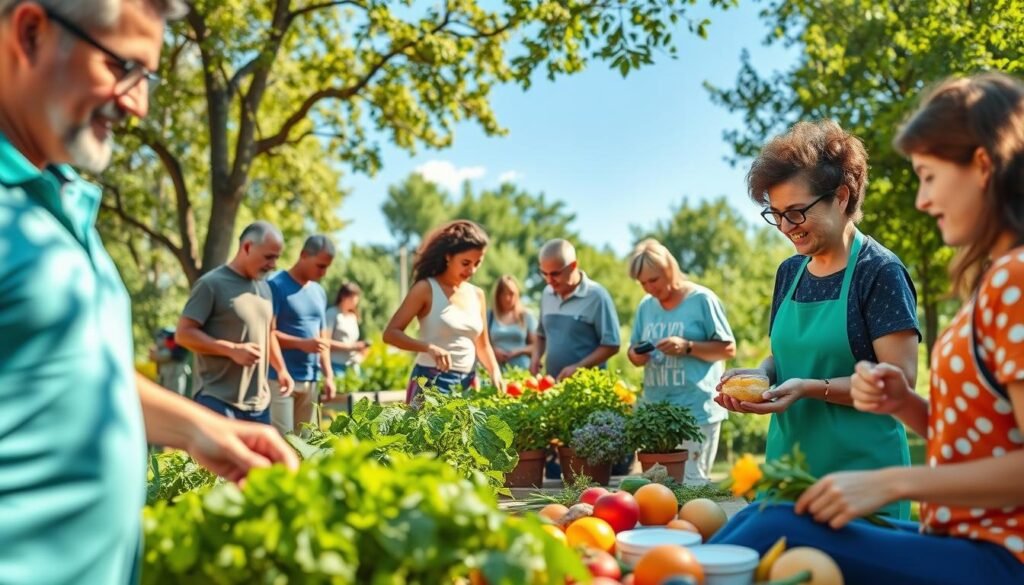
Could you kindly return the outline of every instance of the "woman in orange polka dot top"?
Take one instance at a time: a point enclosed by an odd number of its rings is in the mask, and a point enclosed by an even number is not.
[[[791,508],[775,506],[762,513],[740,513],[715,540],[745,544],[764,550],[782,533],[793,545],[808,544],[825,550],[837,560],[848,583],[1024,583],[1024,252],[1024,84],[1003,74],[991,73],[945,82],[931,92],[895,138],[895,146],[910,159],[920,180],[916,208],[936,218],[944,242],[959,249],[951,268],[951,280],[965,302],[932,351],[930,397],[927,401],[913,392],[901,369],[888,363],[859,362],[850,393],[858,410],[896,416],[917,433],[927,436],[927,465],[829,474],[809,489]],[[896,529],[878,527],[856,519],[874,512],[890,502],[905,498],[920,501],[921,526],[898,522]]]

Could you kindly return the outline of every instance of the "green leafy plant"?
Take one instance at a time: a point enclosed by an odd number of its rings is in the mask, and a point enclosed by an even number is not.
[[[631,412],[632,408],[615,389],[617,377],[606,370],[591,368],[578,370],[574,375],[564,380],[557,386],[547,391],[550,396],[549,410],[552,423],[552,435],[571,446],[572,433],[584,425],[592,414],[603,411],[615,412],[625,416]]]
[[[627,433],[631,444],[643,453],[667,453],[677,450],[678,445],[685,441],[703,442],[703,437],[698,424],[688,408],[666,402],[659,401],[655,402],[645,402],[639,405],[627,422]]]
[[[189,492],[172,504],[162,501],[143,510],[145,546],[142,580],[144,584],[183,583],[217,585],[264,583],[353,584],[389,585],[451,583],[478,570],[490,585],[551,584],[585,580],[588,574],[575,553],[546,533],[536,518],[513,518],[499,510],[495,496],[481,476],[466,478],[455,469],[431,457],[393,453],[387,465],[377,459],[381,446],[349,437],[331,439],[328,451],[303,462],[296,473],[279,466],[252,471],[243,488],[225,482],[204,494]]]
[[[362,440],[372,441],[377,445],[379,458],[385,460],[395,453],[416,453],[431,452],[467,477],[477,473],[481,473],[498,493],[509,493],[504,486],[504,475],[513,469],[518,462],[518,456],[513,447],[514,434],[508,424],[498,416],[487,411],[482,404],[469,398],[470,392],[444,395],[426,385],[419,408],[412,409],[404,405],[379,405],[364,399],[355,404],[351,415],[341,414],[333,420],[327,432],[313,434],[308,441],[313,445],[329,447],[330,435],[350,435]]]
[[[215,484],[219,480],[216,476],[202,467],[187,454],[181,451],[169,451],[151,455],[149,461],[147,489],[147,505],[160,501],[172,501],[179,496],[185,493],[205,489]]]
[[[577,454],[592,465],[619,461],[632,450],[627,437],[625,416],[609,411],[603,411],[592,414],[584,425],[573,432],[571,443]]]
[[[552,437],[551,424],[549,408],[550,398],[549,394],[532,391],[527,391],[519,397],[505,396],[494,396],[481,404],[484,409],[505,421],[513,433],[512,449],[518,452],[541,449],[548,445]]]
[[[598,485],[593,479],[581,473],[576,475],[572,484],[564,487],[559,491],[552,493],[537,492],[530,495],[517,509],[522,510],[538,510],[549,504],[554,503],[570,506],[579,502],[580,496],[587,488]]]
[[[336,379],[336,385],[339,393],[348,393],[360,391],[381,391],[403,389],[407,386],[413,363],[411,353],[394,351],[379,341],[371,346],[358,370],[351,368]]]

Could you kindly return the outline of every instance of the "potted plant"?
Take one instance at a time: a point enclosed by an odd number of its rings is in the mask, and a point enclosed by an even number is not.
[[[632,397],[616,391],[617,376],[605,370],[593,368],[579,370],[573,375],[545,393],[550,397],[549,407],[552,436],[560,440],[563,444],[571,446],[572,433],[587,423],[588,418],[596,412],[611,411],[626,416],[632,411],[632,405],[627,401]]]
[[[658,401],[641,403],[627,422],[628,442],[639,450],[638,457],[645,472],[657,462],[666,467],[670,477],[682,483],[688,452],[678,447],[685,441],[703,442],[703,436],[696,420],[686,407]]]
[[[628,440],[626,417],[613,411],[601,411],[591,415],[584,424],[573,432],[571,442],[573,453],[563,452],[562,468],[566,483],[572,483],[579,474],[587,475],[600,485],[607,485],[610,480],[612,464],[620,460],[632,450]]]
[[[512,448],[518,452],[519,461],[516,467],[505,476],[505,487],[542,487],[544,474],[546,447],[550,442],[551,438],[546,395],[538,392],[530,391],[518,396],[496,396],[491,399],[491,405],[488,409],[508,424],[513,434]]]

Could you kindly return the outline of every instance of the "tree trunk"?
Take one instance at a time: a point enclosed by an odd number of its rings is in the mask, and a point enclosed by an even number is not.
[[[236,221],[242,198],[236,194],[242,191],[241,187],[234,192],[237,193],[214,195],[213,199],[204,249],[201,273],[203,274],[225,263],[232,249],[235,231]]]

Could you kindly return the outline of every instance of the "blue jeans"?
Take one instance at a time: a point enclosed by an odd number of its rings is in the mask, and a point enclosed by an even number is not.
[[[895,528],[878,527],[863,520],[855,521],[838,531],[814,520],[810,515],[795,515],[792,504],[769,505],[762,510],[757,502],[743,510],[728,522],[708,543],[743,545],[756,550],[763,555],[781,535],[787,538],[787,547],[810,546],[824,551],[837,562],[848,585],[866,584],[941,585],[1024,583],[1024,565],[1005,548],[990,542],[970,540],[966,538],[919,534],[917,523],[888,520]]]
[[[270,425],[271,421],[270,412],[269,408],[259,411],[245,411],[237,408],[222,401],[201,393],[193,399],[198,403],[228,418],[239,420],[261,423]]]
[[[476,380],[475,370],[467,373],[452,371],[443,372],[438,369],[417,364],[412,371],[409,384],[407,387],[406,402],[411,404],[413,400],[421,391],[417,378],[427,377],[428,383],[444,394],[450,394],[456,386],[466,389],[475,386]]]

